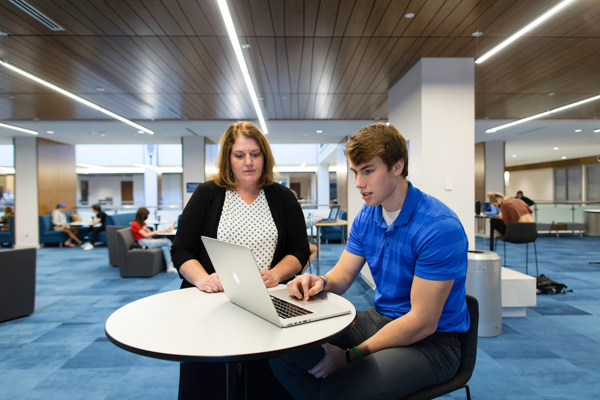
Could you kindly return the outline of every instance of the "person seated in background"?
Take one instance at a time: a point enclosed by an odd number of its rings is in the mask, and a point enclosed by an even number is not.
[[[377,286],[372,307],[357,313],[353,326],[330,343],[270,360],[273,371],[296,400],[341,399],[398,399],[422,388],[447,381],[457,372],[461,360],[458,333],[467,331],[471,322],[466,303],[465,285],[467,266],[468,240],[460,221],[455,213],[440,201],[420,191],[408,181],[408,153],[406,140],[393,125],[378,123],[363,128],[350,138],[345,150],[356,185],[365,203],[353,222],[347,246],[334,268],[322,277],[304,273],[287,284],[288,294],[309,301],[310,296],[326,291],[341,295],[347,291],[367,262]]]
[[[535,202],[527,197],[524,196],[522,191],[519,190],[516,195],[516,198],[519,199],[523,200],[527,205],[527,206],[531,206],[536,203]]]
[[[171,240],[165,238],[157,239],[152,237],[157,234],[171,232],[172,228],[153,231],[146,225],[145,221],[148,217],[150,213],[145,207],[141,207],[137,210],[134,221],[131,224],[131,230],[135,239],[140,246],[155,248],[160,248],[163,252],[166,264],[166,273],[177,273],[177,271],[174,267],[171,257],[171,248],[172,244]]]
[[[0,231],[9,231],[10,229],[9,222],[10,224],[10,217],[15,215],[14,214],[11,206],[5,206],[4,209],[4,214],[0,220],[0,224],[1,222],[2,224],[0,227]]]
[[[54,231],[61,231],[66,233],[69,237],[65,243],[64,241],[64,245],[68,247],[75,247],[75,245],[71,242],[72,240],[80,244],[82,241],[77,237],[78,229],[69,225],[67,221],[66,215],[64,213],[66,206],[63,202],[57,204],[56,208],[52,211],[51,216]]]
[[[5,193],[4,193],[2,197],[2,201],[7,205],[12,206],[14,201],[14,196],[13,192],[12,194],[10,189],[7,189]]]
[[[247,246],[251,249],[266,287],[273,287],[288,280],[301,272],[310,256],[303,213],[297,200],[289,188],[275,182],[275,161],[268,140],[258,127],[248,122],[237,122],[228,126],[220,141],[221,146],[218,164],[218,172],[206,182],[198,186],[184,209],[180,219],[172,250],[174,262],[184,280],[181,288],[196,287],[200,290],[209,293],[224,291],[221,282],[201,241],[201,235],[224,241]],[[225,363],[181,363],[180,374],[179,399],[222,399],[226,397],[225,385],[226,372]],[[266,359],[246,362],[248,398],[265,399],[282,399],[289,395],[273,375]]]
[[[487,195],[490,204],[499,208],[500,214],[496,218],[491,220],[491,228],[494,229],[503,236],[505,235],[507,225],[511,222],[534,222],[531,215],[533,211],[529,207],[523,200],[519,199],[506,198],[503,194],[495,192],[488,192]]]
[[[98,238],[99,233],[106,230],[106,223],[107,213],[103,212],[101,207],[98,203],[91,206],[93,212],[97,217],[90,222],[91,228],[91,236],[90,241],[82,245],[83,250],[89,250],[93,249],[96,242]],[[94,227],[94,225],[101,223],[99,227]]]

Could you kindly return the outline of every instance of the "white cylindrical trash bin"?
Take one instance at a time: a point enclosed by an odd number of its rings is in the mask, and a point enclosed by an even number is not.
[[[478,336],[483,337],[499,336],[502,332],[502,314],[501,291],[501,277],[500,262],[501,258],[497,253],[490,251],[474,250],[468,252],[468,268],[466,280],[466,293],[476,298],[479,303],[479,321]]]

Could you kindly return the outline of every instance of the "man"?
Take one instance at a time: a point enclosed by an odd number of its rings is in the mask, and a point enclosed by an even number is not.
[[[523,200],[527,205],[527,206],[531,206],[534,204],[535,204],[533,200],[529,199],[530,198],[524,196],[522,191],[519,190],[516,195],[516,198],[519,199]]]
[[[394,127],[380,123],[361,128],[347,143],[345,153],[349,160],[356,186],[366,203],[354,220],[347,246],[336,266],[322,278],[305,273],[287,284],[290,295],[306,299],[324,290],[342,294],[349,288],[367,261],[377,286],[372,309],[358,312],[354,326],[346,333],[329,344],[306,351],[271,360],[273,372],[296,399],[325,399],[400,398],[421,388],[449,380],[456,372],[460,363],[460,344],[456,333],[468,331],[469,318],[465,297],[468,242],[463,228],[454,212],[438,200],[420,191],[406,180],[408,173],[408,158],[406,140]]]
[[[89,242],[82,245],[83,249],[87,251],[94,249],[94,245],[98,238],[99,233],[106,230],[106,225],[107,213],[103,212],[100,204],[95,204],[91,206],[93,212],[96,216],[96,218],[89,222],[92,227],[91,232],[91,237]],[[101,225],[95,228],[94,225],[100,223]]]
[[[72,247],[76,247],[71,243],[72,239],[81,245],[81,241],[76,235],[78,231],[76,227],[71,227],[67,222],[66,216],[64,212],[66,208],[64,203],[60,202],[62,203],[58,203],[56,207],[51,213],[52,222],[54,231],[61,231],[66,233],[69,237],[63,246]]]
[[[10,192],[12,191],[9,189],[8,188],[4,194],[3,193],[2,199],[5,204],[5,205],[12,206],[14,201],[14,194]]]

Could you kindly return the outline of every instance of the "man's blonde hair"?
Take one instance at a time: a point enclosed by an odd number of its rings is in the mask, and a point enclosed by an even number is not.
[[[389,171],[400,159],[404,159],[404,168],[401,175],[406,178],[408,174],[408,150],[406,141],[402,134],[393,126],[382,123],[376,123],[362,128],[349,139],[346,144],[345,154],[354,165],[360,165],[370,161],[376,157],[380,157],[387,166]]]

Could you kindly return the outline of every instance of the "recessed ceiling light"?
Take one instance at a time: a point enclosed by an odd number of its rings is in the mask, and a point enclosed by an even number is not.
[[[251,45],[248,43],[242,43],[241,46],[242,49],[246,49],[251,48]]]
[[[320,130],[317,130],[316,133],[321,133],[324,131]]]
[[[561,159],[566,159],[567,157],[566,156],[562,156]]]
[[[407,13],[406,15],[405,13],[405,18],[410,19],[414,17],[416,15],[413,13]]]
[[[513,154],[512,157],[517,157],[517,155],[515,154]]]
[[[488,52],[481,57],[474,62],[477,64],[481,63],[489,58],[513,42],[545,21],[561,10],[574,1],[575,0],[564,0],[559,4],[523,28],[498,45],[493,48]]]
[[[380,120],[380,118],[376,117],[375,116],[374,120]]]
[[[102,87],[98,87],[95,89],[99,92],[104,92],[105,90],[106,89]]]
[[[105,133],[102,133],[99,135],[104,136],[105,136]]]
[[[576,129],[575,132],[582,132],[582,130],[580,129]]]
[[[550,96],[554,96],[556,94],[554,92],[550,92],[546,95]]]
[[[284,99],[287,99],[287,96],[283,96],[280,98]]]
[[[484,34],[482,33],[484,32],[478,31],[474,32],[470,35],[473,37],[480,37]]]
[[[558,147],[554,147],[553,150],[557,150],[560,148]]]
[[[54,134],[54,131],[49,130],[48,129],[47,134]]]
[[[10,95],[9,97],[8,95],[9,99],[15,99],[15,96]]]

